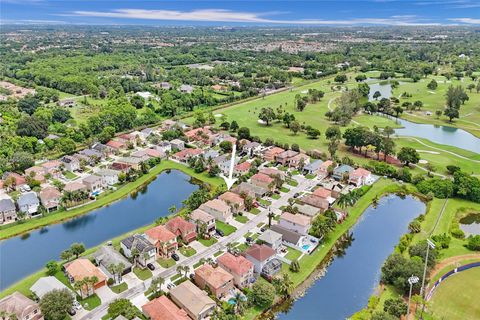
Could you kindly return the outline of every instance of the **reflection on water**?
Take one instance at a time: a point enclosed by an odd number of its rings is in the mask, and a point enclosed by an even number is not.
[[[461,230],[468,236],[471,235],[480,235],[480,213],[472,213],[459,220]]]
[[[117,236],[153,222],[158,218],[169,214],[168,208],[172,206],[181,207],[182,201],[200,186],[190,183],[190,177],[179,171],[169,171],[161,174],[145,188],[130,197],[123,199],[79,217],[59,224],[51,225],[45,228],[12,238],[0,241],[0,290],[4,289],[15,282],[40,269],[50,260],[58,258],[60,253],[75,242],[82,242],[87,247],[92,247]]]

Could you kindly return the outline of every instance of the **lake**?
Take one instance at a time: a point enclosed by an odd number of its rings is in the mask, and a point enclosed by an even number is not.
[[[138,192],[126,198],[113,203],[108,206],[97,209],[87,214],[60,224],[53,225],[19,236],[4,240],[0,242],[0,291],[44,267],[47,262],[53,259],[58,260],[61,252],[66,249],[74,242],[84,243],[87,248],[95,246],[120,235],[151,223],[159,217],[170,215],[168,209],[174,205],[179,209],[182,205],[182,200],[186,199],[194,191],[200,187],[191,181],[191,177],[179,171],[175,170],[161,173],[155,180]]]
[[[467,237],[471,235],[480,235],[480,213],[471,213],[464,217],[459,220],[460,228],[464,232]]]
[[[337,255],[329,266],[324,277],[318,280],[309,288],[304,296],[293,303],[289,311],[279,314],[279,319],[285,320],[310,319],[321,319],[336,320],[345,319],[366,306],[369,298],[374,292],[379,283],[382,265],[386,259],[393,251],[401,236],[408,231],[408,224],[416,217],[425,212],[425,204],[411,195],[404,198],[394,195],[384,197],[380,200],[377,207],[370,206],[363,214],[351,231],[351,237],[344,243],[345,247],[341,255]]]

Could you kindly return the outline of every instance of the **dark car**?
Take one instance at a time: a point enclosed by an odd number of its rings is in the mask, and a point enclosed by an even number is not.
[[[246,240],[249,244],[250,243],[254,241],[253,240],[251,237],[247,237]]]
[[[72,308],[68,310],[68,314],[71,316],[77,315],[76,314],[76,310],[73,308]]]
[[[151,263],[148,263],[147,265],[148,269],[153,270],[151,271],[155,270],[155,266]]]
[[[262,232],[264,232],[266,230],[265,227],[263,227],[259,230]]]
[[[223,237],[225,235],[223,231],[219,229],[216,229],[216,232],[218,235]]]
[[[189,278],[193,281],[195,277],[195,276],[193,273],[189,275]]]
[[[180,257],[175,253],[174,252],[171,256],[173,260],[178,261],[179,261]]]
[[[301,195],[299,193],[295,193],[293,197],[296,198],[297,198]]]

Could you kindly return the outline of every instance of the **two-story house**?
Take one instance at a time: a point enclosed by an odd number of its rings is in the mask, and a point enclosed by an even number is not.
[[[163,225],[160,225],[153,228],[146,230],[145,234],[150,243],[154,245],[156,249],[158,256],[164,258],[169,257],[178,249],[177,236],[169,230]]]
[[[255,281],[254,272],[254,266],[252,262],[248,260],[244,257],[240,255],[236,256],[228,252],[218,257],[217,262],[218,266],[222,268],[228,272],[232,275],[234,279],[234,283],[238,288],[242,289],[251,285]]]

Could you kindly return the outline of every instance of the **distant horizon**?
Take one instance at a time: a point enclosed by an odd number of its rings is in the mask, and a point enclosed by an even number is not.
[[[355,1],[349,0],[325,1],[271,1],[267,0],[253,1],[248,0],[242,1],[115,1],[103,0],[99,1],[51,0],[2,0],[2,11],[0,17],[0,25],[138,25],[163,26],[211,26],[250,27],[254,26],[265,27],[318,27],[322,26],[337,27],[372,26],[480,26],[480,2],[475,0],[367,0]]]

